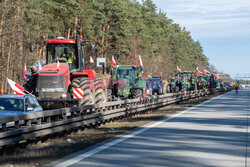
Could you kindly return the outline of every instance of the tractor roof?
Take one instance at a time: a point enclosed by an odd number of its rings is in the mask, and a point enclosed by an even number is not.
[[[157,76],[153,76],[152,78],[161,78],[161,76],[155,75]]]
[[[182,71],[179,73],[193,73],[193,71]]]
[[[61,39],[57,40],[46,40],[46,43],[76,43],[76,41],[72,39],[67,40]]]
[[[135,68],[139,66],[131,65],[118,65],[115,67],[120,68],[127,68],[134,67]]]

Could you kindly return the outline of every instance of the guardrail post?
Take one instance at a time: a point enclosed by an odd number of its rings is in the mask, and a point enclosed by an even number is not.
[[[47,123],[51,123],[51,117],[46,117],[45,119]]]
[[[41,125],[42,123],[42,118],[37,118],[37,125]]]
[[[7,130],[6,123],[3,123],[2,126],[2,131],[5,132]]]
[[[15,121],[15,128],[18,129],[19,127],[19,121]]]
[[[66,113],[63,113],[62,116],[63,120],[66,120],[67,118],[67,117]]]
[[[30,127],[31,125],[31,120],[25,120],[25,126]]]

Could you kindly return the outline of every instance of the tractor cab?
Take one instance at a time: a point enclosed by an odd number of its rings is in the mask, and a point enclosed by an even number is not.
[[[79,72],[83,70],[84,58],[84,45],[86,45],[86,42],[80,40],[80,36],[77,36],[76,40],[71,40],[73,39],[67,40],[61,37],[59,37],[55,40],[47,40],[45,41],[46,45],[46,64],[58,63],[64,63],[68,64],[71,73],[72,72]]]
[[[189,86],[191,79],[192,81],[193,73],[192,71],[182,71],[184,72],[180,72],[179,76],[180,74],[180,78],[182,82],[182,84],[188,84]]]
[[[130,85],[134,85],[137,79],[139,78],[138,71],[135,66],[117,66],[117,67],[115,71],[115,75],[114,75],[116,79],[127,79]]]
[[[79,65],[78,61],[79,61],[77,57],[78,57],[77,49],[75,40],[48,40],[46,41],[47,45],[46,62],[48,64],[57,63],[58,60],[60,64],[61,63],[67,63],[69,66],[70,70],[77,69]]]
[[[187,90],[185,91],[193,90],[195,89],[195,85],[196,85],[194,77],[194,75],[193,71],[182,71],[184,72],[180,72],[179,75],[180,80],[182,85],[182,89]]]

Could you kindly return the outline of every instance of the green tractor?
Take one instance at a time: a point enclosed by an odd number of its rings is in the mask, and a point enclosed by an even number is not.
[[[171,93],[176,93],[180,91],[180,89],[181,85],[179,84],[181,84],[178,78],[177,77],[175,78],[171,78],[169,82],[168,88],[168,92]]]
[[[196,80],[194,78],[194,72],[192,71],[184,71],[179,73],[179,77],[181,82],[181,91],[191,91],[196,89]]]
[[[206,84],[206,88],[210,90],[214,90],[212,89],[216,88],[217,81],[216,80],[214,75],[213,74],[209,74],[205,76]]]
[[[201,75],[198,75],[197,78],[197,89],[199,90],[206,89],[206,85],[207,81],[206,82],[205,76]]]
[[[132,99],[140,97],[145,97],[147,93],[146,86],[146,80],[142,78],[141,79],[142,68],[138,66],[126,65],[119,65],[111,68],[111,79],[109,83],[109,88],[111,94],[112,100],[127,99]]]

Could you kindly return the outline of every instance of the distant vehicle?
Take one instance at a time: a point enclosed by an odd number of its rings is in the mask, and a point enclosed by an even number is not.
[[[156,92],[157,95],[161,95],[165,93],[164,85],[165,87],[163,80],[162,81],[161,77],[155,76],[156,77],[151,77],[153,78],[149,79],[151,84],[152,90],[152,94],[153,96]]]
[[[169,93],[175,93],[180,91],[180,82],[175,78],[171,78],[169,82],[169,86],[168,84],[169,88]]]
[[[42,107],[39,104],[35,98],[29,95],[4,95],[0,96],[0,117],[11,116],[27,113],[43,111]]]

